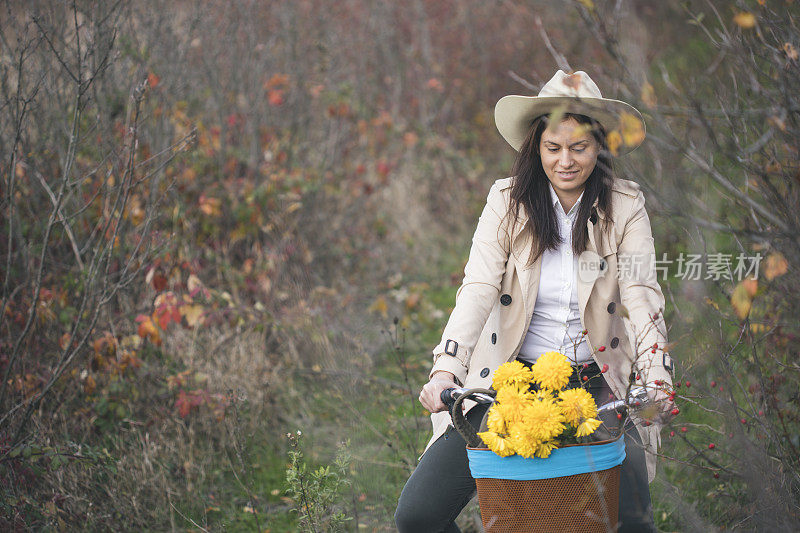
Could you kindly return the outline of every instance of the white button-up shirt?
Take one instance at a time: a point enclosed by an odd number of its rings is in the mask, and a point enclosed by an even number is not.
[[[573,252],[572,247],[573,226],[583,194],[566,214],[551,184],[548,184],[556,214],[562,241],[555,250],[544,250],[541,259],[541,273],[538,292],[531,321],[518,358],[533,362],[542,354],[548,351],[558,351],[566,355],[573,364],[592,362],[591,352],[582,332],[578,302],[577,285],[578,259]]]

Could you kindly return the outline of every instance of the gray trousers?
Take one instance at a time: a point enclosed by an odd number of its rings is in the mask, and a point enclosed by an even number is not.
[[[405,485],[398,502],[395,514],[395,522],[400,533],[423,533],[432,532],[459,533],[460,529],[455,524],[456,518],[476,492],[475,482],[470,474],[466,452],[466,445],[459,433],[451,426],[426,452]],[[619,505],[619,532],[655,532],[644,452],[639,434],[631,422],[625,428],[626,457],[621,466]],[[599,382],[598,386],[589,388],[599,405],[608,401],[610,389],[601,378],[591,380]],[[467,420],[477,429],[486,410],[487,406],[476,406],[467,413]]]

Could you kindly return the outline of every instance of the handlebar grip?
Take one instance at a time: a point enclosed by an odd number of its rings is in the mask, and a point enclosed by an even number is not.
[[[453,398],[452,393],[456,388],[452,387],[441,391],[440,396],[441,401],[448,407],[448,410],[451,410],[455,402],[455,398]]]

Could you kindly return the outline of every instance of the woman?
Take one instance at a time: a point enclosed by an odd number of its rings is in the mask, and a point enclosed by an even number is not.
[[[475,481],[470,477],[463,440],[449,425],[449,414],[440,399],[441,391],[452,386],[489,387],[496,367],[515,358],[531,364],[543,352],[556,350],[568,355],[576,370],[570,385],[579,386],[578,370],[601,384],[590,391],[599,403],[623,397],[631,384],[646,386],[651,397],[662,405],[662,417],[627,424],[625,435],[627,457],[621,468],[619,531],[654,531],[648,484],[653,479],[660,426],[673,407],[665,391],[671,388],[672,363],[665,350],[666,330],[663,318],[664,298],[656,279],[653,238],[643,196],[636,183],[614,177],[606,133],[622,123],[626,134],[612,133],[616,151],[624,153],[636,147],[644,136],[644,122],[636,109],[623,102],[603,98],[594,82],[582,71],[569,75],[559,70],[536,97],[506,96],[496,105],[495,118],[499,132],[518,152],[512,178],[499,179],[491,189],[477,227],[461,287],[440,344],[435,348],[430,380],[420,392],[420,403],[432,413],[433,435],[420,462],[401,494],[395,517],[400,532],[459,531],[453,521],[475,493]],[[477,427],[487,407],[473,405],[466,418]]]

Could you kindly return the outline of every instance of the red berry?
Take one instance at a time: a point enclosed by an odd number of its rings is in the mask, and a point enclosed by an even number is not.
[[[723,387],[722,384],[719,388],[720,391],[723,391]]]
[[[714,472],[713,476],[716,480],[717,479],[720,477],[719,474],[720,473]]]
[[[644,426],[649,426],[653,423],[649,420],[644,420]]]
[[[608,364],[604,364],[601,370],[602,374],[603,373],[607,372],[609,368]]]
[[[681,427],[680,431],[684,433],[688,431],[688,428],[686,426],[682,426],[684,427]]]
[[[584,382],[588,381],[588,376],[584,375],[583,377],[582,375],[582,379]]]
[[[652,348],[654,349],[651,349],[651,353],[655,354],[656,352],[656,348]]]
[[[714,381],[712,380],[710,384],[712,388],[716,387],[716,381]]]
[[[599,352],[604,352],[605,350],[605,346],[600,346],[598,349]]]
[[[681,386],[681,381],[680,383],[679,381],[675,383],[675,388],[680,388]]]
[[[747,424],[747,420],[744,418],[743,418],[739,421],[743,424]]]
[[[715,444],[714,443],[710,443],[708,446],[709,449],[713,449],[715,448]]]
[[[652,345],[652,349],[654,349],[658,348],[658,344],[657,342]]]
[[[620,413],[617,414],[617,419],[620,420],[622,419],[623,415]]]
[[[584,329],[582,332],[582,335],[586,335],[588,334],[588,330]]]
[[[675,408],[671,410],[671,414],[674,416],[677,416],[680,412],[681,411],[677,408]]]
[[[636,374],[636,375],[635,379],[638,380],[642,379],[641,378],[640,374]]]
[[[686,385],[687,388],[691,387],[691,383],[690,381],[686,381],[685,385]]]
[[[758,414],[760,415],[758,416],[764,416],[764,412],[763,410],[759,410]]]
[[[656,386],[661,386],[663,383],[663,381],[661,380],[655,380],[654,383]]]
[[[670,431],[670,437],[674,437],[675,436],[675,432],[674,431]]]
[[[588,363],[584,363],[583,366],[584,369],[588,368],[589,364]]]

